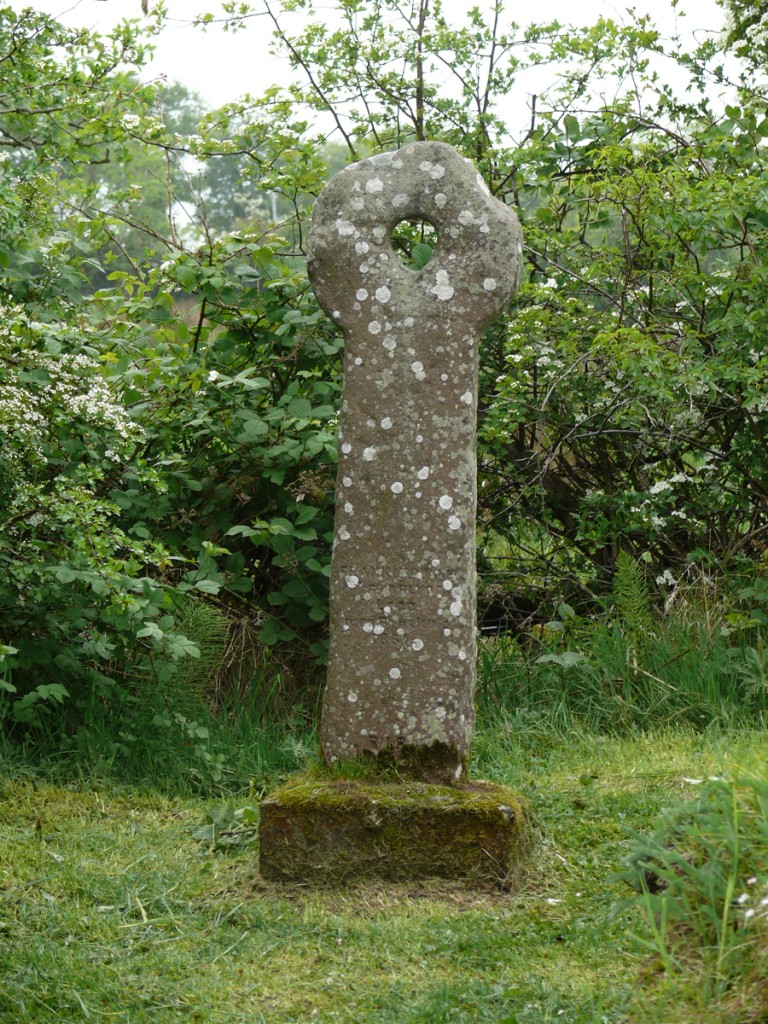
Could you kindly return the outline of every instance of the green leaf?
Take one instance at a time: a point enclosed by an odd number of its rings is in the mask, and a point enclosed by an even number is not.
[[[315,506],[303,504],[299,506],[295,520],[296,525],[300,526],[305,524],[313,519],[317,516],[319,510]]]
[[[171,654],[174,659],[185,657],[191,657],[197,659],[201,658],[201,652],[199,646],[185,636],[178,635],[173,638],[171,645]]]
[[[269,425],[260,419],[253,418],[248,420],[244,425],[243,429],[237,434],[236,439],[239,444],[247,444],[261,440],[269,432]]]
[[[252,579],[246,576],[241,576],[227,584],[227,589],[235,592],[236,593],[246,594],[251,592],[254,584]]]
[[[180,264],[174,268],[173,273],[175,278],[182,287],[188,289],[192,287],[196,280],[197,276],[197,268],[186,265]]]
[[[210,579],[204,579],[194,582],[194,588],[206,594],[215,595],[220,592],[221,588],[220,584]]]
[[[305,563],[309,564],[310,560],[313,560],[317,554],[318,548],[312,545],[303,545],[295,550],[294,555],[298,563]]]
[[[56,683],[39,685],[34,691],[41,700],[49,700],[61,704],[64,700],[70,696],[69,692],[62,684]]]
[[[275,517],[268,523],[270,532],[274,534],[291,536],[294,532],[294,526],[288,519],[281,517]]]
[[[290,415],[296,418],[309,418],[312,413],[312,405],[306,398],[293,398],[288,405],[287,410]]]
[[[22,382],[46,385],[51,384],[51,377],[49,372],[42,368],[37,368],[30,370],[23,370],[19,372],[18,377]]]
[[[566,114],[563,120],[566,135],[570,141],[577,141],[580,137],[580,128],[578,119],[573,114]]]
[[[420,242],[415,244],[412,249],[411,258],[412,267],[416,270],[421,270],[431,261],[434,251],[428,244]]]
[[[172,317],[171,312],[166,306],[158,305],[153,307],[149,310],[147,315],[150,322],[155,324],[169,321]]]
[[[164,634],[162,630],[154,623],[150,621],[145,623],[144,627],[136,632],[135,636],[139,639],[152,637],[151,638],[159,640],[163,638]]]
[[[586,656],[579,652],[573,651],[567,651],[560,654],[549,654],[543,655],[536,659],[536,664],[543,664],[550,663],[555,664],[566,669],[572,668],[587,661]]]
[[[70,583],[79,578],[80,574],[72,569],[68,564],[60,564],[53,569],[53,574],[58,581],[62,583]]]
[[[278,642],[281,632],[281,628],[280,624],[277,620],[270,618],[262,625],[258,635],[259,641],[267,647],[273,646]]]
[[[282,588],[282,592],[290,598],[298,600],[304,600],[311,592],[309,587],[305,581],[295,578],[287,581]]]
[[[230,528],[225,534],[226,537],[233,536],[242,536],[247,537],[260,536],[268,526],[265,522],[258,530],[241,524]]]
[[[317,539],[317,533],[313,528],[306,526],[297,527],[293,530],[293,535],[300,540],[313,540]]]

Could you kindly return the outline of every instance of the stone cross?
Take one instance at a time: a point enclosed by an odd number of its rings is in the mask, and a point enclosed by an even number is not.
[[[513,210],[492,197],[473,165],[444,143],[421,142],[353,164],[332,177],[317,200],[310,235],[309,277],[320,304],[344,331],[346,344],[331,590],[330,656],[321,727],[321,746],[328,762],[373,755],[408,774],[432,781],[456,782],[465,770],[473,731],[476,646],[476,435],[479,333],[504,310],[517,287],[522,268],[522,234]],[[437,240],[432,260],[418,272],[405,266],[392,249],[391,232],[402,221],[426,221],[436,229]]]

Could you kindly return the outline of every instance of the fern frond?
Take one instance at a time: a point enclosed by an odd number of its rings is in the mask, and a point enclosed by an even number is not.
[[[653,634],[653,611],[650,590],[645,573],[638,561],[626,552],[622,550],[618,555],[613,583],[613,594],[616,608],[623,631],[637,654],[641,653],[647,646]]]

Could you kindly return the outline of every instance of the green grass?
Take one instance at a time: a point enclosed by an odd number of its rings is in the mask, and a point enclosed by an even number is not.
[[[165,697],[118,706],[95,701],[84,718],[51,716],[35,729],[0,731],[0,1022],[159,1024],[185,1021],[278,1024],[536,1024],[764,1024],[768,1017],[768,916],[759,899],[768,880],[768,684],[768,663],[760,631],[751,626],[729,633],[720,617],[680,612],[643,623],[643,596],[631,579],[617,595],[618,619],[588,622],[562,605],[561,620],[524,639],[497,638],[481,644],[480,725],[474,746],[473,775],[515,788],[534,809],[538,843],[524,887],[517,894],[473,893],[451,884],[372,885],[329,891],[267,886],[257,877],[257,804],[259,796],[317,758],[312,714],[295,710],[279,727],[268,722],[259,699],[211,712],[204,701]],[[752,775],[760,786],[687,782],[725,773],[729,780]],[[650,869],[666,883],[658,894],[642,886]],[[746,928],[744,911],[754,905],[757,927]]]
[[[195,838],[201,822],[221,812],[222,800],[144,794],[112,781],[59,784],[15,770],[0,780],[0,1020],[9,1022],[155,1024],[186,1021],[262,1024],[448,1024],[454,1022],[614,1024],[625,1021],[749,1021],[750,1017],[718,1016],[718,1006],[687,1018],[680,988],[668,1000],[678,1016],[667,1016],[660,997],[644,1002],[635,981],[648,970],[651,933],[641,901],[628,902],[632,890],[616,876],[632,845],[626,827],[648,834],[661,807],[696,789],[683,780],[725,772],[764,771],[765,733],[679,730],[616,738],[527,727],[512,717],[480,732],[475,749],[475,773],[516,788],[534,807],[540,839],[527,882],[519,894],[471,893],[453,885],[371,886],[329,891],[267,887],[257,876],[255,845],[234,845],[226,850]],[[695,1007],[696,987],[691,984],[690,1007]],[[235,806],[250,802],[245,792]]]
[[[730,635],[722,622],[680,614],[658,619],[640,643],[624,623],[608,619],[582,620],[572,616],[542,628],[535,637],[524,639],[501,635],[484,639],[480,647],[479,709],[487,716],[493,716],[499,708],[541,717],[566,729],[576,725],[594,732],[619,732],[685,724],[701,729],[713,724],[743,726],[768,724],[768,652],[760,632],[750,631]]]
[[[259,709],[244,703],[221,707],[214,711],[204,705],[187,714],[158,700],[154,709],[139,704],[120,709],[105,705],[96,707],[89,717],[71,729],[53,718],[36,728],[10,735],[0,724],[0,765],[5,764],[6,773],[31,769],[52,777],[97,785],[103,780],[118,779],[130,786],[171,794],[211,794],[237,792],[249,787],[262,792],[301,766],[315,746],[314,730],[306,715],[297,711],[279,723],[266,721]]]

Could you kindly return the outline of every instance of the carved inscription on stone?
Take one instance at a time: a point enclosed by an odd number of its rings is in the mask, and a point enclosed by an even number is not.
[[[474,727],[475,655],[475,560],[477,349],[480,332],[505,309],[517,286],[521,270],[522,237],[517,219],[509,208],[491,196],[473,165],[442,143],[414,143],[401,150],[362,161],[333,176],[316,203],[310,239],[309,275],[319,302],[345,333],[345,380],[341,416],[335,535],[331,580],[331,648],[320,738],[327,760],[382,754],[419,772],[419,764],[439,761],[444,777],[459,778],[467,757]],[[438,231],[434,256],[420,272],[405,266],[392,249],[391,232],[403,220],[426,220]]]

